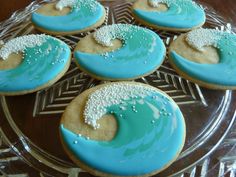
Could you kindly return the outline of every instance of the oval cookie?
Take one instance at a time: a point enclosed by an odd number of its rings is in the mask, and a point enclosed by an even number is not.
[[[36,28],[46,33],[51,34],[58,34],[62,35],[73,34],[89,31],[101,25],[105,20],[106,13],[104,7],[99,3],[95,0],[60,0],[55,2],[46,4],[41,7],[35,12],[32,15],[32,21]]]
[[[28,35],[13,39],[9,41],[0,48],[0,94],[7,95],[17,95],[29,93],[42,89],[51,85],[62,77],[69,67],[71,59],[71,52],[69,46],[63,42],[53,37],[45,35]]]
[[[171,63],[178,73],[184,77],[192,81],[197,83],[202,86],[213,89],[236,89],[236,78],[234,77],[236,74],[235,62],[236,54],[236,35],[230,33],[212,29],[203,29],[201,28],[182,35],[172,42],[169,53],[169,58]]]
[[[107,80],[129,80],[145,76],[155,71],[162,63],[164,59],[166,51],[165,45],[158,35],[152,31],[147,29],[132,25],[124,24],[117,24],[103,27],[94,33],[87,36],[80,41],[79,42],[75,50],[74,55],[77,63],[80,69],[86,72],[94,77],[98,79]]]
[[[133,13],[136,20],[144,24],[155,28],[167,30],[172,31],[188,31],[194,28],[202,26],[205,22],[206,19],[204,10],[193,1],[191,0],[137,0],[133,6]]]
[[[118,82],[98,86],[86,91],[73,100],[71,104],[66,109],[61,120],[60,131],[62,143],[66,151],[72,160],[81,167],[95,175],[102,176],[149,176],[157,173],[166,168],[176,159],[184,145],[185,137],[185,122],[182,113],[174,101],[162,91],[148,85],[132,82]]]

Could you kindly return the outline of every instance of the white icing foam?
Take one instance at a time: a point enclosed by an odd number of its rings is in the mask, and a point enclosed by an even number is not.
[[[212,46],[217,47],[217,43],[219,39],[220,41],[221,35],[218,33],[222,33],[218,30],[212,29],[205,29],[201,28],[194,30],[188,33],[186,39],[187,43],[196,49],[200,51],[202,51],[205,49],[202,47],[207,46]]]
[[[148,2],[150,6],[155,8],[159,7],[160,3],[164,3],[168,5],[168,4],[167,0],[148,0]]]
[[[91,94],[88,98],[85,108],[84,112],[85,122],[86,123],[90,125],[94,128],[96,129],[100,126],[97,122],[101,117],[107,113],[107,109],[106,108],[110,106],[115,105],[121,104],[121,109],[126,109],[124,104],[124,100],[128,100],[131,98],[136,98],[138,97],[143,98],[150,95],[157,90],[153,89],[155,88],[148,87],[141,84],[118,83],[117,83],[115,84],[110,85],[100,88],[102,89],[97,90]]]
[[[182,3],[190,3],[188,2],[193,3],[191,4],[197,6],[196,2],[195,2],[191,0],[148,0],[148,4],[152,7],[156,8],[159,7],[160,4],[162,3],[167,5],[167,7],[170,7],[172,3],[173,4],[178,4],[180,5]]]
[[[59,0],[59,1],[56,5],[56,9],[61,10],[66,7],[74,8],[78,9],[83,6],[87,8],[92,12],[96,12],[97,6],[100,4],[95,0]]]
[[[112,40],[116,39],[125,40],[126,40],[127,36],[127,32],[129,32],[131,30],[136,29],[134,28],[138,29],[139,27],[127,24],[113,24],[115,25],[111,25],[105,26],[101,28],[94,33],[94,38],[97,42],[98,43],[102,45],[107,47],[112,46]],[[131,28],[132,26],[132,29]]]
[[[40,35],[28,35],[15,38],[11,40],[4,44],[4,45],[0,50],[0,58],[3,58],[1,59],[6,60],[10,54],[15,53],[23,52],[27,47],[31,48],[32,47],[39,46],[46,41],[46,39],[47,35],[42,34]]]
[[[77,0],[59,0],[57,4],[56,5],[56,9],[61,10],[66,7],[72,7],[76,5]]]

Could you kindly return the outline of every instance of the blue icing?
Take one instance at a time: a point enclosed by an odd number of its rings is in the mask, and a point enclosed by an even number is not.
[[[127,37],[123,41],[123,46],[119,49],[112,52],[109,52],[104,55],[100,54],[93,54],[75,51],[74,55],[78,64],[84,69],[90,73],[100,77],[111,79],[126,79],[138,77],[149,73],[156,69],[163,62],[166,49],[163,42],[157,34],[149,30],[130,25],[130,30],[124,35]]]
[[[47,83],[55,78],[65,67],[70,59],[71,52],[69,46],[62,42],[56,39],[51,37],[47,37],[45,42],[42,45],[31,48],[26,48],[24,51],[24,55],[22,63],[17,67],[13,69],[4,70],[0,70],[0,92],[13,92],[22,91],[33,90]]]
[[[166,1],[169,6],[167,11],[161,12],[147,11],[136,9],[134,9],[134,14],[141,19],[145,20],[146,21],[151,24],[163,27],[172,28],[177,28],[181,29],[192,28],[200,25],[204,23],[206,19],[204,10],[201,8],[191,0],[166,0]]]
[[[86,28],[90,27],[98,22],[104,15],[104,9],[102,5],[97,2],[93,0],[78,0],[78,5],[73,7],[70,13],[66,15],[62,16],[48,16],[40,14],[36,12],[35,11],[32,15],[32,22],[37,25],[37,26],[50,31],[63,32],[68,32],[82,30]]]
[[[73,155],[87,165],[99,171],[115,175],[128,176],[142,175],[163,169],[167,165],[173,161],[182,148],[185,136],[185,123],[181,112],[175,103],[159,93],[153,93],[153,94],[144,98],[145,99],[138,98],[126,100],[126,110],[121,110],[119,105],[113,105],[107,109],[107,113],[113,113],[118,123],[118,128],[116,136],[110,141],[102,141],[88,140],[84,137],[80,137],[64,127],[63,125],[60,126],[60,130],[64,144],[71,151]],[[135,108],[138,112],[137,113],[132,110],[133,100],[136,100]]]
[[[219,53],[220,60],[218,64],[202,64],[191,61],[177,54],[177,51],[171,51],[170,55],[172,60],[177,67],[190,76],[198,80],[200,80],[211,84],[227,86],[236,86],[236,78],[234,77],[236,74],[236,36],[232,34],[226,33],[221,33],[217,34],[223,36],[217,41],[218,55]]]

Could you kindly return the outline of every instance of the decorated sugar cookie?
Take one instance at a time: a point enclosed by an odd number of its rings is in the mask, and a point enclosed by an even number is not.
[[[129,80],[142,77],[152,73],[161,65],[164,59],[166,52],[165,46],[163,42],[157,34],[150,30],[136,26],[125,24],[116,24],[114,25],[106,26],[101,28],[94,33],[90,34],[84,38],[79,41],[75,50],[74,55],[77,63],[80,69],[86,72],[94,77],[98,79],[107,80]]]
[[[206,29],[200,28],[186,34],[179,36],[176,40],[171,43],[169,55],[170,62],[180,75],[182,75],[188,79],[201,85],[208,88],[217,89],[236,89],[236,78],[234,77],[236,74],[236,35],[221,31],[212,29]]]
[[[154,27],[155,28],[167,30],[172,31],[188,31],[194,28],[202,26],[205,22],[206,19],[204,10],[192,0],[138,0],[134,3],[133,8],[133,13],[135,18],[142,23],[148,26]]]
[[[106,13],[104,7],[100,3],[95,0],[58,0],[58,1],[46,4],[39,8],[37,11],[32,14],[32,21],[36,28],[46,33],[53,34],[58,34],[62,35],[73,34],[89,31],[101,25],[105,20]]]
[[[98,86],[85,91],[71,102],[65,111],[61,120],[60,129],[61,139],[65,150],[71,159],[82,168],[97,176],[151,176],[161,171],[169,166],[178,156],[184,144],[185,138],[185,122],[182,114],[179,108],[171,98],[163,92],[151,86],[134,82],[118,82]]]
[[[70,63],[71,53],[69,46],[63,42],[53,37],[41,34],[43,35],[28,35],[16,38],[9,41],[0,48],[0,94],[7,95],[19,95],[33,92],[42,89],[51,85],[62,77],[69,67]]]

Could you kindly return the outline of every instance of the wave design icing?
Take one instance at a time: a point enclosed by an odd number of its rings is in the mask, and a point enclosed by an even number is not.
[[[78,5],[73,7],[70,13],[66,15],[60,16],[48,16],[40,14],[36,12],[32,14],[32,20],[34,24],[41,28],[46,29],[50,31],[61,32],[66,32],[77,31],[82,30],[91,26],[97,23],[104,15],[104,10],[103,6],[99,3],[93,0],[77,0]]]
[[[70,48],[65,43],[51,37],[46,37],[45,41],[42,45],[24,49],[24,54],[22,62],[19,66],[13,69],[4,70],[0,70],[0,92],[12,92],[32,90],[47,83],[54,78],[65,68],[66,64],[70,58],[70,53],[71,55]]]
[[[168,6],[168,10],[163,12],[146,11],[138,9],[134,9],[134,14],[138,17],[148,22],[148,23],[162,27],[170,28],[183,29],[193,28],[194,27],[199,26],[204,23],[206,19],[204,10],[197,5],[196,3],[191,0],[166,0],[166,2]]]
[[[142,175],[162,169],[174,159],[183,146],[185,134],[185,125],[182,114],[177,105],[171,100],[163,94],[158,92],[152,92],[150,95],[143,98],[140,97],[125,99],[122,105],[123,109],[121,109],[121,104],[115,104],[107,107],[107,114],[113,114],[117,121],[118,125],[118,129],[114,138],[110,141],[101,141],[89,140],[85,137],[82,137],[75,134],[61,125],[60,130],[64,143],[73,154],[84,163],[97,170],[114,175],[129,176]]]
[[[135,26],[129,25],[121,25],[120,30],[122,30],[124,26],[128,27],[129,31],[125,28],[126,32],[124,35],[123,46],[117,50],[103,54],[94,54],[75,51],[74,55],[78,64],[84,69],[93,74],[97,76],[115,80],[118,79],[126,79],[139,77],[146,74],[151,72],[161,65],[163,61],[166,50],[165,46],[163,42],[157,34],[147,29]]]
[[[194,78],[205,82],[217,85],[228,86],[236,86],[236,78],[234,77],[236,74],[236,51],[235,53],[236,47],[236,37],[234,34],[230,34],[226,32],[218,32],[216,35],[220,36],[216,42],[216,45],[217,49],[220,59],[219,63],[215,64],[202,64],[190,61],[186,59],[178,54],[178,51],[171,51],[170,55],[172,60],[176,66],[189,75]],[[204,36],[209,39],[209,36]]]

